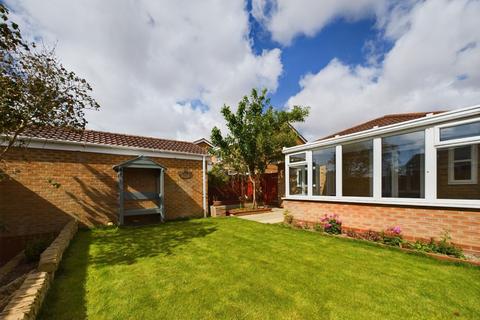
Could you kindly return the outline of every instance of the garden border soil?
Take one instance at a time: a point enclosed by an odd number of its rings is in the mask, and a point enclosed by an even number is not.
[[[28,274],[19,289],[14,292],[8,304],[0,314],[0,319],[7,320],[27,320],[35,319],[40,309],[54,276],[54,272],[57,270],[62,258],[64,252],[68,246],[78,229],[78,223],[75,219],[66,224],[58,236],[51,244],[41,255],[39,264],[37,270]]]

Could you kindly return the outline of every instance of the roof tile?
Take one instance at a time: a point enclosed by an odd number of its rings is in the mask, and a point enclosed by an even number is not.
[[[40,127],[30,129],[24,132],[22,136],[30,138],[42,138],[52,140],[57,140],[84,143],[140,148],[164,151],[169,151],[204,155],[206,151],[194,143],[189,142],[164,139],[123,134],[89,130],[78,130],[61,127]]]
[[[368,121],[347,129],[338,132],[322,138],[317,140],[322,140],[334,137],[338,135],[341,136],[345,135],[359,132],[374,128],[375,127],[383,127],[385,126],[403,122],[420,118],[427,116],[427,114],[438,114],[446,111],[435,111],[433,112],[423,112],[409,113],[393,114],[387,115]]]

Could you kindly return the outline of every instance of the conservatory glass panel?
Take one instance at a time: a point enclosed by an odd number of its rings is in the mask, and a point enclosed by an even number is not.
[[[387,137],[382,139],[382,197],[411,198],[424,198],[425,156],[425,136],[424,131],[410,133]]]
[[[371,140],[344,145],[342,147],[342,157],[343,161],[342,166],[342,184],[343,196],[348,196],[369,197],[373,196],[373,141]]]

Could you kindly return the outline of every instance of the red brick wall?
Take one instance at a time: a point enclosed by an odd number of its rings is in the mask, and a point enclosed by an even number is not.
[[[394,206],[384,205],[339,203],[331,202],[298,201],[284,200],[283,205],[294,217],[297,222],[318,222],[326,214],[338,214],[344,226],[352,229],[381,231],[393,226],[400,226],[404,235],[408,238],[415,239],[428,239],[432,237],[439,238],[448,230],[454,243],[462,246],[465,250],[480,253],[480,210],[468,209],[451,209],[428,207]]]
[[[118,206],[118,186],[116,173],[111,167],[135,157],[132,156],[112,155],[82,152],[16,148],[9,151],[6,158],[6,166],[2,166],[8,177],[0,182],[0,221],[7,230],[0,233],[0,237],[45,233],[59,230],[70,218],[75,217],[88,226],[104,224],[110,221],[116,222]],[[165,176],[165,211],[167,220],[187,216],[202,216],[202,161],[159,158],[151,158],[167,168]],[[134,174],[130,181],[132,189],[147,187],[148,192],[154,181],[153,176],[143,177],[148,172],[140,170]],[[182,179],[178,173],[185,170],[193,171],[192,179]]]

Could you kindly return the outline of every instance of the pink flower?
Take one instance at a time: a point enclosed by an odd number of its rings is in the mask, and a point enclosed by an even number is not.
[[[396,226],[392,228],[393,233],[400,234],[401,232],[401,228],[398,226]]]

